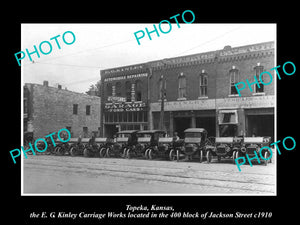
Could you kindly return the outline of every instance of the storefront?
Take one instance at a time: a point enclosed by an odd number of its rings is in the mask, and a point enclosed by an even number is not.
[[[111,137],[119,131],[124,130],[143,130],[148,129],[148,68],[143,64],[129,66],[111,69],[101,71],[102,97],[102,112],[101,124],[103,125],[102,136]]]

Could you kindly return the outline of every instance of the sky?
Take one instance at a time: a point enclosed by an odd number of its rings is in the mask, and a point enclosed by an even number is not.
[[[186,24],[182,22],[179,29],[176,23],[172,23],[172,28],[170,32],[165,34],[159,31],[159,37],[154,33],[151,34],[152,40],[148,38],[147,33],[140,41],[140,46],[135,38],[134,33],[140,30],[145,31],[146,26],[149,31],[153,30],[153,24],[158,28],[158,23],[146,24],[137,23],[135,24],[115,24],[111,23],[107,24],[41,24],[21,24],[21,51],[28,49],[29,53],[34,51],[34,44],[38,49],[41,42],[48,41],[52,44],[52,52],[47,55],[40,54],[40,58],[35,54],[30,55],[35,63],[30,61],[27,55],[21,62],[22,83],[35,83],[42,84],[44,80],[49,81],[49,86],[55,86],[59,84],[64,88],[75,92],[84,93],[88,90],[90,86],[100,80],[100,70],[129,65],[147,62],[162,59],[199,53],[223,49],[227,45],[234,47],[270,41],[276,41],[276,24],[244,24],[240,23],[236,24],[206,24],[196,23]],[[72,31],[76,38],[73,44],[68,45],[63,42],[62,35],[67,31]],[[60,35],[57,39],[62,49],[58,49],[56,42],[49,39],[58,35]],[[72,42],[72,36],[67,33],[65,37],[67,42]],[[165,31],[169,30],[169,25],[164,23],[161,28]],[[46,53],[49,49],[47,44],[43,44],[43,49]]]

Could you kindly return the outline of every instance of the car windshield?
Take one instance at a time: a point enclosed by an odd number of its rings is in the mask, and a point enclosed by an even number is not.
[[[146,137],[150,138],[151,136],[151,134],[143,133],[137,134],[138,137]]]
[[[195,133],[187,132],[186,134],[185,132],[185,137],[188,138],[201,138],[202,133],[198,132],[199,133]]]
[[[131,137],[130,136],[130,134],[125,133],[121,133],[116,136],[119,138]]]

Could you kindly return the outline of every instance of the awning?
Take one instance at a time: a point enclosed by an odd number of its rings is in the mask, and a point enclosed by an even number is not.
[[[218,119],[219,125],[226,124],[238,124],[238,117],[237,110],[219,110]]]

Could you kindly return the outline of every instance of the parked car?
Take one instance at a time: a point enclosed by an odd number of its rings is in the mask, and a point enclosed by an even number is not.
[[[118,132],[117,131],[115,143],[111,146],[108,147],[106,151],[106,157],[113,157],[111,156],[120,157],[126,157],[127,153],[127,151],[132,149],[133,148],[134,148],[137,143],[137,135],[136,135],[138,131],[136,130],[126,130]]]
[[[83,153],[85,157],[104,157],[106,153],[106,148],[102,148],[106,146],[107,138],[100,138],[92,137],[85,146],[84,151],[84,153]]]
[[[241,148],[241,144],[243,139],[242,137],[216,137],[215,140],[215,146],[214,148],[210,148],[207,152],[206,158],[208,163],[211,162],[213,156],[216,156],[219,163],[221,160],[221,158],[228,158],[228,159],[232,158],[233,162],[234,163],[236,152]]]
[[[69,142],[70,148],[69,153],[70,151],[71,156],[74,156],[83,155],[83,153],[85,146],[84,142],[82,142],[82,138],[80,137],[76,138],[70,138]]]
[[[126,155],[127,158],[138,157],[144,157],[148,159],[149,157],[149,151],[154,148],[157,148],[158,142],[158,138],[165,135],[165,132],[160,130],[145,130],[137,132],[137,143],[134,147],[127,150]]]
[[[193,158],[198,158],[201,163],[206,155],[208,149],[214,148],[213,144],[207,136],[207,131],[203,128],[189,128],[184,131],[185,136],[184,140],[184,144],[181,148],[177,148],[178,151],[177,156],[177,160],[179,160],[182,155],[191,160]]]
[[[244,137],[243,142],[243,144],[239,151],[236,152],[236,154],[235,158],[238,158],[242,156],[246,156],[247,153],[249,157],[250,158],[256,157],[254,151],[260,157],[259,153],[260,149],[264,146],[268,146],[270,145],[271,137]],[[269,150],[263,149],[261,153],[261,155],[265,158],[269,158],[270,154]],[[268,162],[272,162],[272,158],[268,159],[270,160],[263,160],[265,165],[269,164],[268,163]]]

